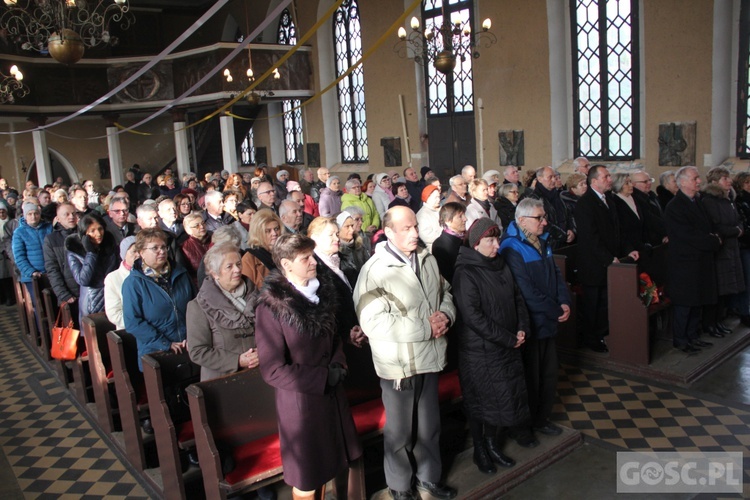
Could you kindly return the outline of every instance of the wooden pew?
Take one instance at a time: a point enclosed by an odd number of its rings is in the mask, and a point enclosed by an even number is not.
[[[210,500],[223,499],[241,492],[251,491],[280,479],[282,470],[275,404],[274,389],[263,381],[259,369],[255,368],[192,385],[186,391],[188,396],[200,466],[202,472],[206,498]],[[234,459],[235,469],[226,475],[222,471],[222,461],[229,453]]]
[[[26,301],[25,286],[16,278],[18,278],[14,272],[13,275],[13,284],[16,297],[16,306],[19,317],[19,321],[24,338],[28,338],[30,334],[28,319],[26,312],[25,299]]]
[[[144,435],[141,426],[141,420],[148,417],[148,406],[143,376],[138,366],[137,342],[134,336],[123,330],[116,330],[107,333],[111,361],[123,433],[124,449],[127,459],[140,473],[153,464],[147,461],[146,444],[153,444],[153,435]]]
[[[118,406],[115,391],[114,380],[107,336],[108,332],[116,330],[116,326],[108,320],[105,313],[98,313],[86,316],[82,320],[82,330],[84,335],[96,411],[96,417],[101,428],[108,434],[121,430]]]
[[[645,306],[639,295],[639,276],[642,271],[648,272],[650,276],[665,280],[666,256],[666,245],[655,247],[646,269],[642,270],[639,265],[631,263],[619,263],[611,264],[608,269],[608,296],[609,336],[607,340],[610,351],[610,360],[637,365],[648,365],[650,361],[651,342],[650,329],[650,318],[669,309],[671,305],[668,298],[662,297],[659,303]],[[658,284],[664,284],[664,281],[654,281]]]
[[[54,326],[57,316],[58,309],[57,300],[51,288],[45,288],[42,292],[42,300],[44,304],[47,321],[51,326],[50,329]],[[50,357],[49,363],[56,375],[67,389],[72,381],[72,370],[67,365],[65,361],[55,360]],[[68,305],[64,303],[62,317],[63,324],[70,319],[70,311]],[[52,338],[50,333],[50,342],[52,342]]]
[[[188,465],[187,452],[195,450],[195,440],[189,405],[184,391],[187,386],[200,380],[200,367],[191,362],[187,353],[158,352],[143,356],[142,363],[151,420],[153,426],[163,487],[162,492],[165,498],[186,498],[186,483],[190,484],[191,489],[202,488],[200,468]]]
[[[51,287],[47,276],[43,275],[40,277],[32,277],[32,288],[36,304],[36,313],[39,318],[40,329],[37,333],[38,337],[38,343],[37,347],[43,360],[47,361],[51,360],[50,349],[51,330],[54,325],[54,322],[50,324],[48,318],[48,314],[46,306],[43,299],[42,291]]]

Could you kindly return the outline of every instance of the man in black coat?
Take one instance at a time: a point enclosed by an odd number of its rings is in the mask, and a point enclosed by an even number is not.
[[[596,352],[609,352],[603,337],[608,333],[607,267],[612,263],[619,262],[619,258],[626,255],[633,260],[638,260],[639,256],[638,252],[631,248],[623,248],[621,241],[616,209],[611,193],[612,179],[610,172],[603,165],[595,165],[589,171],[587,181],[589,188],[576,204],[575,217],[578,232],[577,237],[577,257],[578,279],[583,287],[582,305],[584,324],[584,344]]]
[[[404,176],[408,193],[411,197],[412,203],[410,206],[415,213],[421,208],[422,204],[421,195],[425,185],[424,181],[420,180],[414,168],[408,166],[404,171]]]
[[[117,247],[125,237],[135,235],[135,224],[128,222],[129,210],[129,200],[125,197],[118,196],[111,199],[107,216],[104,219],[106,223],[106,230],[112,234],[115,238]]]
[[[669,262],[667,291],[673,305],[673,346],[689,354],[698,353],[701,347],[711,347],[710,343],[699,340],[699,325],[702,306],[716,303],[718,298],[715,265],[715,254],[722,244],[719,236],[713,233],[710,219],[701,204],[698,195],[701,180],[697,168],[689,166],[680,168],[675,176],[678,187],[678,191],[666,207],[665,219],[669,243]]]
[[[560,197],[560,191],[555,188],[556,180],[556,172],[551,167],[547,166],[537,170],[536,174],[537,182],[534,190],[529,197],[542,201],[548,222],[547,231],[550,235],[548,240],[552,248],[556,249],[571,243],[575,237],[575,233],[571,229],[572,225],[570,221],[567,208]]]
[[[77,210],[72,203],[66,202],[57,205],[57,222],[54,226],[54,231],[46,236],[43,245],[43,254],[48,278],[58,304],[68,303],[74,323],[78,324],[78,312],[77,301],[80,294],[80,288],[69,267],[64,242],[68,235],[76,233],[78,220]]]

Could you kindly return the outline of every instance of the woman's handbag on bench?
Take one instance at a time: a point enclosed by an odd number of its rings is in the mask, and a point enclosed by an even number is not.
[[[73,324],[72,317],[67,326],[62,326],[62,317],[63,305],[59,310],[55,324],[52,330],[51,339],[51,357],[58,360],[75,360],[77,353],[77,343],[80,331],[73,328]]]

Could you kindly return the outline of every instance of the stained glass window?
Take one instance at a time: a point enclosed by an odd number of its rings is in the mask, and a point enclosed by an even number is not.
[[[638,23],[637,0],[571,0],[571,7],[573,63],[574,155],[603,160],[630,160],[639,156],[639,102]]]
[[[457,56],[455,68],[451,74],[445,75],[436,70],[434,66],[434,55],[430,52],[430,57],[424,62],[425,66],[428,101],[428,115],[439,115],[451,113],[473,112],[473,83],[472,58],[469,53],[464,57]],[[473,27],[473,0],[424,0],[422,7],[422,17],[424,21],[425,31],[430,30],[435,34],[435,39],[439,45],[439,51],[445,46],[440,33],[444,15],[448,17],[451,23],[460,25],[462,29],[467,26]],[[459,43],[457,38],[454,43]]]
[[[346,77],[341,80],[337,86],[342,157],[342,163],[356,163],[367,162],[369,158],[367,135],[363,69],[361,65]],[[346,72],[362,55],[361,29],[358,6],[356,0],[345,0],[334,14],[333,33],[336,73],[337,78]]]
[[[286,164],[299,164],[303,163],[303,130],[301,106],[301,100],[295,99],[287,99],[282,102],[283,114],[283,126]],[[280,17],[277,40],[280,45],[297,45],[296,32],[296,28],[290,13],[288,9],[284,9]]]

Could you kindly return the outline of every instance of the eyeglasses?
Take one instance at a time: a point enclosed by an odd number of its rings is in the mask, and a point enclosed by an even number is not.
[[[363,218],[361,217],[356,217],[352,219],[356,222],[362,222],[363,220]]]
[[[509,191],[509,194],[519,194],[519,191],[517,190],[513,190]]]
[[[166,252],[168,248],[167,246],[163,245],[159,246],[155,246],[149,247],[144,248],[144,250],[148,250],[155,253],[159,253]]]
[[[111,212],[118,214],[127,214],[129,213],[129,209],[110,209]]]
[[[265,191],[256,193],[259,195],[263,195],[274,192],[273,190],[269,190]]]
[[[645,180],[631,181],[634,183],[652,183],[656,180],[654,178],[650,178]]]
[[[547,221],[548,219],[548,218],[546,214],[541,216],[525,216],[523,217],[535,219],[540,222],[543,220]]]
[[[205,223],[201,222],[199,222],[197,223],[188,227],[192,228],[190,229],[196,229],[201,227],[205,227]]]

